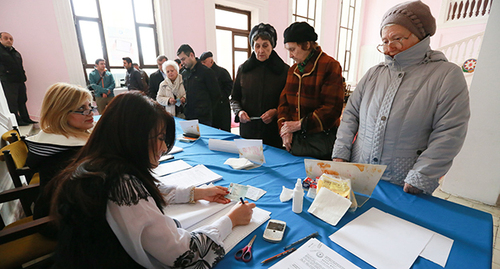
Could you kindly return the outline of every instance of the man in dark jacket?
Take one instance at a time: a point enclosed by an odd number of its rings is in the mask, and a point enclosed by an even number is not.
[[[166,56],[165,55],[161,55],[157,57],[157,60],[158,70],[151,74],[150,76],[149,85],[149,89],[148,94],[152,99],[156,100],[157,94],[159,87],[160,83],[165,79],[166,75],[163,70],[162,67],[163,63],[167,61],[168,60]]]
[[[15,114],[18,125],[23,126],[37,122],[31,120],[26,106],[27,98],[27,92],[25,82],[27,79],[23,66],[21,54],[13,47],[13,36],[5,32],[0,32],[0,79],[9,108],[11,113]]]
[[[207,125],[212,126],[213,112],[216,105],[221,97],[221,92],[216,77],[215,72],[202,64],[195,56],[193,49],[188,44],[182,44],[177,51],[177,57],[181,60],[184,70],[182,73],[184,87],[186,92],[186,103],[184,112],[187,120],[198,119],[200,123]]]
[[[222,95],[220,100],[217,104],[214,111],[213,116],[213,127],[221,129],[230,132],[231,126],[231,115],[229,101],[229,97],[231,93],[233,85],[233,81],[228,71],[224,68],[217,65],[214,61],[212,52],[208,51],[203,53],[200,57],[200,60],[202,64],[215,71],[220,90]]]
[[[148,89],[144,89],[140,72],[134,68],[132,62],[131,58],[127,57],[123,57],[125,58],[122,58],[124,67],[127,71],[125,79],[125,83],[129,91],[130,90],[135,90],[144,91]]]

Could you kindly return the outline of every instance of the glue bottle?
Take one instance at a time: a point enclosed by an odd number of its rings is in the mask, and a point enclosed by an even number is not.
[[[302,187],[302,183],[300,178],[298,178],[293,193],[292,210],[293,212],[298,214],[302,212],[303,206],[303,197],[304,193]]]

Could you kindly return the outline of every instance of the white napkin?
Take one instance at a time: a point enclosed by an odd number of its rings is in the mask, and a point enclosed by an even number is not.
[[[247,168],[254,166],[254,165],[252,162],[245,158],[228,158],[224,163],[224,164],[229,165],[234,169],[237,170],[239,170]]]
[[[351,201],[324,187],[319,190],[319,192],[308,210],[308,212],[314,215],[324,221],[334,226],[337,224],[347,211],[351,205]]]
[[[282,188],[283,188],[281,193],[280,196],[280,201],[282,202],[286,202],[293,198],[293,190],[291,189],[289,189],[283,186]]]

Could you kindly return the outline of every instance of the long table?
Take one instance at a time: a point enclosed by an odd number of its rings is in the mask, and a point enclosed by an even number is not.
[[[224,178],[215,184],[228,187],[231,182],[251,185],[266,190],[266,194],[256,202],[258,207],[272,212],[271,218],[285,221],[287,226],[283,240],[279,243],[270,243],[263,240],[262,236],[266,225],[261,226],[231,250],[215,268],[266,268],[276,263],[277,261],[261,265],[261,261],[283,251],[283,247],[316,231],[318,232],[320,241],[361,268],[374,268],[365,262],[331,241],[328,237],[349,222],[369,209],[374,207],[453,239],[454,243],[447,264],[445,268],[490,268],[492,263],[493,225],[491,214],[480,211],[427,195],[413,195],[405,193],[401,187],[384,181],[379,182],[370,199],[354,213],[347,213],[336,227],[332,226],[306,212],[313,200],[305,196],[303,210],[300,214],[293,213],[291,202],[280,203],[279,196],[283,186],[293,189],[297,178],[305,179],[304,158],[291,155],[287,151],[264,145],[264,154],[267,162],[260,167],[250,170],[234,170],[223,162],[228,158],[237,158],[236,154],[212,151],[208,149],[208,138],[231,140],[241,137],[200,124],[201,138],[195,142],[190,143],[176,142],[177,146],[184,148],[184,151],[175,154],[175,159],[182,159],[191,165],[202,164]],[[247,263],[235,260],[234,255],[236,251],[244,247],[253,235],[257,235],[253,248],[253,259]],[[419,256],[412,268],[443,268]],[[175,130],[179,136],[183,133],[178,123]]]

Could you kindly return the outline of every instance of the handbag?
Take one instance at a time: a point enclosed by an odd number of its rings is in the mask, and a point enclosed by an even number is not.
[[[293,135],[290,153],[297,156],[306,156],[315,158],[323,160],[331,160],[334,142],[335,142],[336,138],[337,127],[332,128],[332,129],[310,134],[300,131],[293,133]]]

